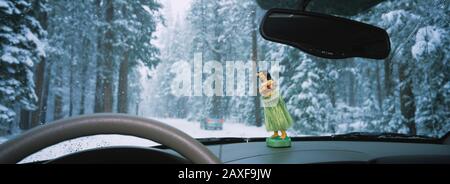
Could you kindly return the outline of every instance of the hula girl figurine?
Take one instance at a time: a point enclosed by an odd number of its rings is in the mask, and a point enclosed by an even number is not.
[[[292,118],[287,110],[285,103],[283,99],[276,88],[276,82],[272,80],[270,73],[264,71],[257,74],[260,80],[261,84],[259,89],[259,93],[261,94],[262,105],[264,109],[264,116],[265,126],[268,131],[272,131],[275,133],[270,137],[266,138],[267,146],[272,147],[291,147],[291,140],[287,135],[286,130],[291,126],[293,122]],[[279,135],[278,131],[281,131],[281,136]]]

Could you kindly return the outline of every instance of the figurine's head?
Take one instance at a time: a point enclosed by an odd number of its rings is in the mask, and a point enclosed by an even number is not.
[[[257,73],[257,75],[260,79],[262,82],[269,81],[267,80],[272,80],[270,73],[266,71],[261,71]]]

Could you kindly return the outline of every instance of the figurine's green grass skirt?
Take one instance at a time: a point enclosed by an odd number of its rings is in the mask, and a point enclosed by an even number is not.
[[[278,104],[277,102],[275,106],[264,107],[264,111],[265,125],[267,131],[275,131],[286,130],[292,125],[293,121],[287,109],[284,101],[280,95],[278,95]],[[271,97],[263,97],[262,99],[263,103]]]

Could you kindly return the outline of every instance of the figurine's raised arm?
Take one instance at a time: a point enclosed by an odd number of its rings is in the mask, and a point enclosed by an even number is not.
[[[265,97],[270,96],[275,92],[276,92],[276,83],[271,77],[269,73],[265,72],[260,72],[257,74],[260,79],[261,84],[260,85],[259,91],[261,95]]]

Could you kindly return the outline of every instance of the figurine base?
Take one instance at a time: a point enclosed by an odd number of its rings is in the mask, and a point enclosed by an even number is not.
[[[279,136],[275,138],[268,137],[267,139],[266,137],[266,143],[268,147],[277,148],[282,148],[291,147],[291,139],[290,137],[286,137],[284,140],[279,137]]]

